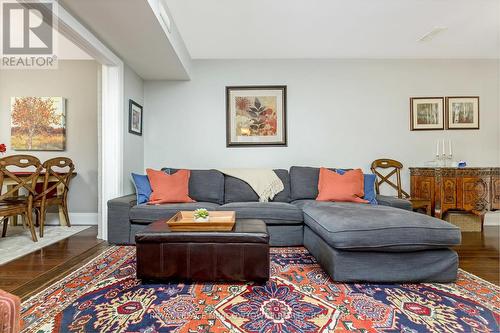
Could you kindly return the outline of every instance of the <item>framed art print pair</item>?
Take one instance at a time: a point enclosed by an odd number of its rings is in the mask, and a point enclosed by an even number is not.
[[[450,130],[463,129],[479,129],[479,97],[475,96],[461,96],[459,97],[420,97],[410,98],[410,128],[412,131],[419,130],[442,130],[446,128]]]

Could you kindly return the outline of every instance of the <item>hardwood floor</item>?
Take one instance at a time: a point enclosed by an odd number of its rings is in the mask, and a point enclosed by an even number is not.
[[[66,273],[86,262],[99,253],[108,246],[106,242],[97,239],[97,227],[91,227],[69,237],[12,261],[0,266],[0,289],[10,292],[19,296],[24,299],[58,279]]]
[[[499,260],[500,238],[500,227],[496,226],[485,226],[483,233],[473,232],[462,233],[462,244],[458,247],[454,249],[459,253],[460,268],[497,285],[500,285],[500,271]]]
[[[92,227],[63,240],[1,266],[0,267],[0,288],[15,294],[24,299],[37,292],[71,271],[87,262],[108,247],[107,243],[96,238],[98,228]],[[459,253],[461,268],[484,279],[497,285],[500,285],[499,269],[500,227],[487,226],[483,233],[462,233],[462,245],[454,249]]]

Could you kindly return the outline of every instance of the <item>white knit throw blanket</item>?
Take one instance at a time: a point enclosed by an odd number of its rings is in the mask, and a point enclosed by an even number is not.
[[[217,170],[225,174],[245,181],[257,194],[260,202],[267,202],[273,199],[275,195],[284,190],[284,186],[281,180],[272,169],[219,169]]]

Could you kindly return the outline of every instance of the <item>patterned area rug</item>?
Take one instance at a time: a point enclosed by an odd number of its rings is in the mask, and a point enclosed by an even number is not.
[[[500,288],[460,270],[458,282],[451,284],[346,284],[334,283],[304,248],[282,248],[272,249],[271,260],[271,278],[266,285],[258,285],[239,283],[217,284],[160,284],[142,285],[135,278],[135,247],[112,247],[89,263],[22,304],[22,322],[25,332],[139,332],[143,333],[166,332],[270,332],[274,333],[331,332],[493,332],[499,332]]]

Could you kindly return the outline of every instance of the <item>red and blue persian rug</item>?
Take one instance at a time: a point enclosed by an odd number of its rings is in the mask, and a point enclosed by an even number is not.
[[[451,284],[352,284],[334,283],[313,258],[304,248],[276,248],[271,251],[271,278],[266,285],[255,285],[250,283],[182,284],[141,284],[135,277],[135,247],[122,247],[110,248],[87,264],[28,300],[22,304],[22,323],[24,332],[80,332],[136,332],[140,333],[173,332],[205,333],[212,332],[292,333],[321,332],[401,332],[405,333],[424,332],[499,332],[500,308],[500,288],[460,270],[458,280]]]

